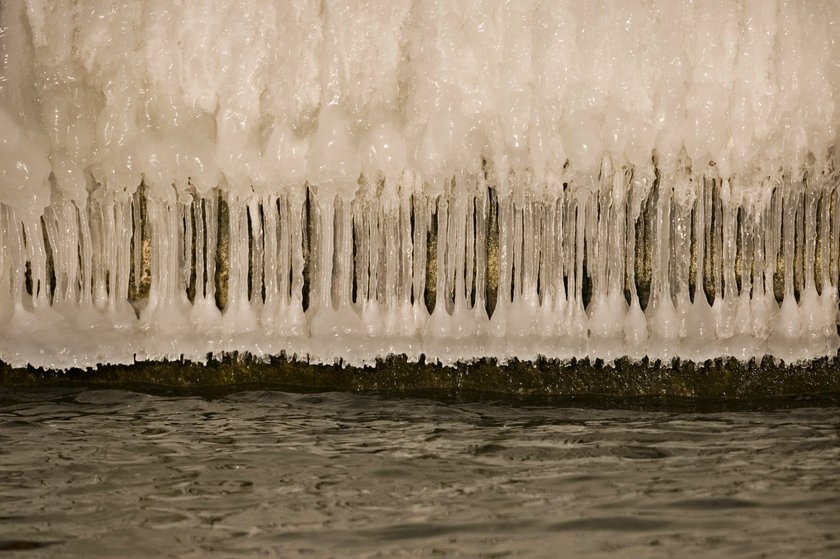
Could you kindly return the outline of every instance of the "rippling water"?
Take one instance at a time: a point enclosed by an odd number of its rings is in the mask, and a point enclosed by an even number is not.
[[[54,390],[33,392],[0,392],[0,552],[17,557],[65,557],[420,556],[475,557],[608,555],[626,557],[744,556],[840,556],[840,411],[836,408],[714,413],[525,407],[486,403],[452,403],[346,394],[305,395],[276,392],[246,392],[217,397],[148,395],[122,390]]]

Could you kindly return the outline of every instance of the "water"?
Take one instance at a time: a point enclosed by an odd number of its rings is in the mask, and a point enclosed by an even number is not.
[[[27,392],[0,391],[0,554],[15,557],[244,557],[248,556],[325,557],[431,556],[468,557],[609,555],[623,557],[725,556],[730,557],[804,556],[835,557],[840,553],[840,412],[837,408],[700,412],[693,410],[598,410],[385,398],[373,395],[250,392],[216,395],[154,395],[112,390],[53,389]]]

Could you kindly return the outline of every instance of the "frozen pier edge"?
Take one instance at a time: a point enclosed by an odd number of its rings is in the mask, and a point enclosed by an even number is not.
[[[837,324],[840,271],[840,2],[620,2],[605,10],[595,2],[360,2],[48,2],[12,0],[0,6],[0,360],[13,367],[64,369],[182,359],[199,362],[236,351],[264,359],[283,355],[317,364],[370,365],[391,355],[449,365],[474,361],[660,360],[777,359],[789,364],[836,357],[840,345]]]

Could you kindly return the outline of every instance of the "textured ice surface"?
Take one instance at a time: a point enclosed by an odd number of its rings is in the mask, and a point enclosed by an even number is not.
[[[56,367],[163,357],[205,358],[208,352],[238,349],[260,354],[287,352],[327,362],[339,358],[358,365],[393,351],[449,362],[476,357],[706,357],[775,355],[790,361],[835,353],[840,220],[837,132],[840,121],[840,1],[644,2],[388,0],[359,2],[5,0],[0,7],[0,360]],[[641,302],[636,292],[635,232],[648,231],[651,295]],[[219,203],[227,205],[230,243],[219,245]],[[487,262],[487,236],[491,226],[499,232],[498,261]],[[435,232],[435,274],[427,276],[429,233]],[[142,274],[150,274],[149,296],[133,296]],[[427,280],[435,282],[436,300],[430,309],[423,298]],[[488,283],[499,288],[490,314],[486,308]],[[218,255],[228,271],[224,283],[216,281]],[[215,290],[224,287],[226,305],[218,309]],[[774,280],[784,281],[783,298],[774,297]],[[713,300],[693,286],[707,284]]]

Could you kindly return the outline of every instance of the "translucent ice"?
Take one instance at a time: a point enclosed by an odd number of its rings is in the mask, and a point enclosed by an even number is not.
[[[608,5],[592,1],[389,0],[347,1],[4,0],[0,13],[0,360],[59,368],[168,357],[206,358],[208,353],[237,350],[363,365],[392,352],[447,362],[478,357],[682,357],[701,360],[726,354],[745,359],[770,354],[790,361],[836,354],[840,267],[840,145],[840,5],[837,1],[627,1]]]

